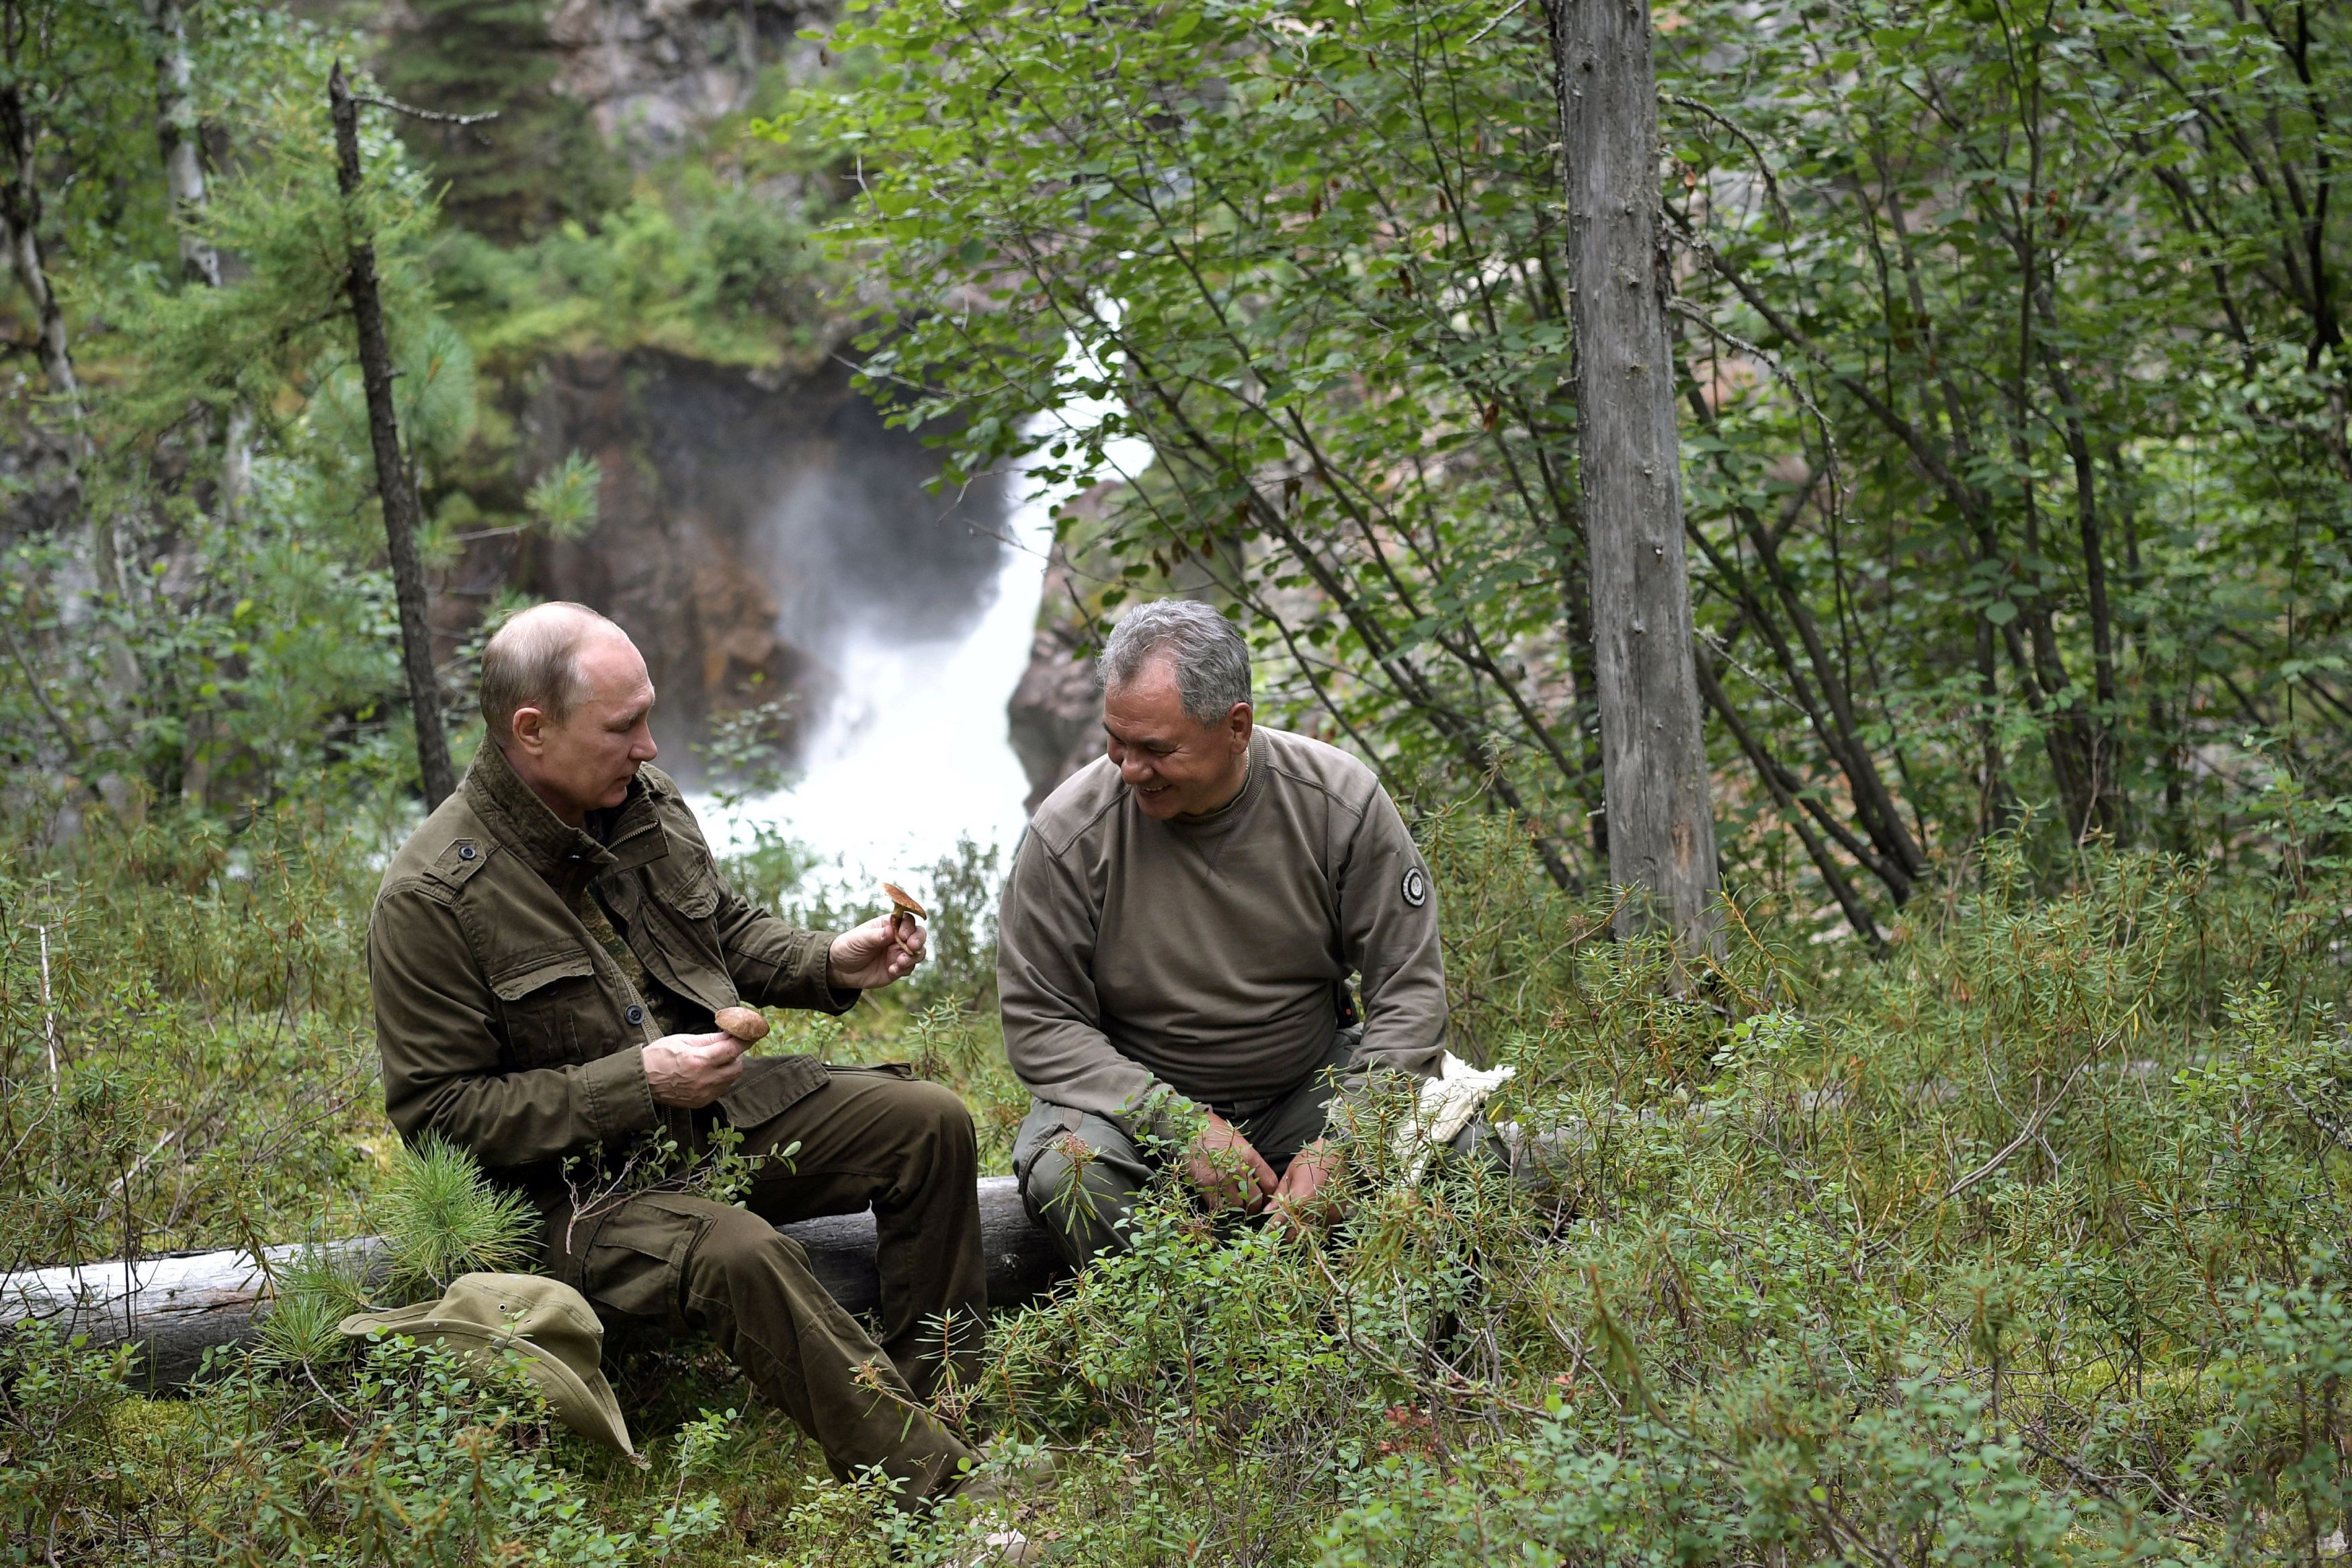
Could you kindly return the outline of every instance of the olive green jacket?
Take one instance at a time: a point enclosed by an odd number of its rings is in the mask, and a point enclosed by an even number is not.
[[[646,998],[678,1031],[709,1031],[714,1010],[738,1003],[845,1011],[859,995],[828,984],[830,934],[799,929],[737,896],[722,877],[676,783],[655,768],[642,768],[623,805],[591,819],[595,834],[567,827],[530,791],[493,744],[483,744],[461,785],[402,846],[386,872],[370,920],[370,970],[388,1115],[407,1138],[436,1132],[507,1183],[553,1197],[563,1158],[627,1140],[663,1123],[688,1144],[701,1124],[687,1113],[656,1107],[643,1067],[642,1048],[668,1031],[572,911],[580,884],[590,882],[659,997]],[[718,1109],[731,1124],[746,1127],[778,1114],[826,1080],[814,1057],[754,1058]]]

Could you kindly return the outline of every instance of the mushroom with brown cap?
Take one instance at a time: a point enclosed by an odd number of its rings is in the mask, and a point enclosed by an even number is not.
[[[770,1032],[770,1023],[759,1010],[739,1005],[718,1009],[714,1015],[714,1021],[720,1030],[747,1045],[757,1042]]]

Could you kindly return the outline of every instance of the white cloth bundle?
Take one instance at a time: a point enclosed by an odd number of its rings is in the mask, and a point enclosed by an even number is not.
[[[1515,1067],[1478,1070],[1449,1052],[1443,1053],[1437,1074],[1420,1083],[1413,1114],[1397,1134],[1396,1155],[1408,1165],[1408,1180],[1419,1180],[1434,1151],[1460,1134],[1496,1090],[1515,1076]]]

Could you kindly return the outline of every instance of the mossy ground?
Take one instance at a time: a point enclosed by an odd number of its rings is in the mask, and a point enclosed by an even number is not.
[[[1348,1226],[1318,1248],[1202,1225],[1173,1198],[1149,1215],[1135,1255],[999,1323],[991,1370],[959,1412],[978,1432],[1052,1450],[1055,1479],[1024,1493],[1021,1527],[1072,1562],[2033,1561],[2340,1552],[2352,1487],[2352,1315],[2343,1304],[2352,1111],[2344,883],[2307,866],[2229,872],[2145,855],[2088,853],[2053,882],[2000,843],[1911,906],[1886,959],[1807,939],[1803,915],[1760,900],[1738,912],[1722,965],[1676,999],[1657,948],[1603,940],[1607,906],[1557,894],[1500,824],[1451,816],[1428,824],[1457,1007],[1455,1047],[1519,1069],[1495,1114],[1550,1135],[1539,1189],[1462,1175],[1412,1186],[1368,1133]],[[203,821],[94,826],[67,852],[23,844],[5,879],[0,979],[12,1157],[0,1182],[0,1250],[14,1263],[352,1232],[394,1147],[374,1094],[360,941],[383,833],[288,810],[231,831]],[[0,1487],[9,1550],[86,1559],[369,1560],[532,1561],[561,1536],[566,1559],[845,1563],[969,1556],[971,1521],[897,1525],[702,1345],[619,1333],[611,1371],[651,1463],[641,1469],[415,1368],[260,1370],[194,1398],[140,1398],[86,1359],[16,1347],[0,1403]],[[780,1017],[775,1047],[912,1062],[966,1095],[995,1171],[1025,1100],[1001,1061],[982,939],[967,939],[922,983],[836,1021]],[[400,1468],[385,1433],[399,1421],[452,1434],[474,1469]],[[372,1537],[355,1521],[411,1515],[438,1488],[474,1496],[473,1512]],[[52,939],[49,1004],[38,984],[39,925]]]

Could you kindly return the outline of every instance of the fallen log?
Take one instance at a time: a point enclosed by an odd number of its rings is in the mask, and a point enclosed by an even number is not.
[[[300,1244],[266,1248],[258,1262],[248,1249],[158,1255],[30,1270],[0,1278],[0,1331],[26,1322],[47,1322],[102,1347],[131,1343],[140,1350],[136,1381],[149,1389],[179,1386],[194,1375],[207,1350],[240,1343],[254,1333],[273,1293],[272,1279],[305,1251]],[[1042,1297],[1068,1270],[1046,1235],[1029,1218],[1013,1176],[981,1177],[978,1195],[990,1306],[1004,1309]],[[863,1314],[878,1307],[875,1220],[871,1211],[792,1223],[777,1228],[803,1249],[813,1274],[847,1312]],[[1507,1122],[1496,1128],[1519,1184],[1540,1193],[1553,1184],[1559,1167],[1591,1144],[1591,1133],[1580,1124],[1529,1134]],[[378,1238],[362,1238],[333,1245],[365,1270],[383,1249]]]
[[[48,1322],[100,1347],[131,1343],[139,1347],[138,1385],[153,1389],[181,1385],[193,1377],[208,1350],[242,1342],[254,1333],[272,1294],[272,1278],[306,1250],[299,1245],[266,1248],[259,1261],[247,1249],[161,1255],[30,1270],[0,1279],[0,1330],[28,1322]],[[1012,1176],[981,1178],[978,1192],[991,1307],[1009,1307],[1036,1299],[1066,1270],[1046,1235],[1030,1221]],[[787,1224],[777,1228],[803,1249],[814,1277],[851,1313],[870,1312],[878,1305],[875,1221],[871,1211]],[[362,1238],[333,1245],[364,1269],[382,1252],[379,1239]]]
[[[0,1327],[37,1322],[54,1324],[67,1335],[86,1335],[99,1348],[133,1343],[141,1350],[133,1382],[147,1387],[175,1386],[191,1379],[209,1349],[236,1343],[254,1332],[257,1309],[269,1299],[271,1275],[295,1262],[307,1248],[292,1245],[266,1248],[258,1262],[248,1249],[164,1254],[31,1270],[0,1279]],[[364,1265],[382,1245],[372,1236],[337,1244],[336,1250]]]

